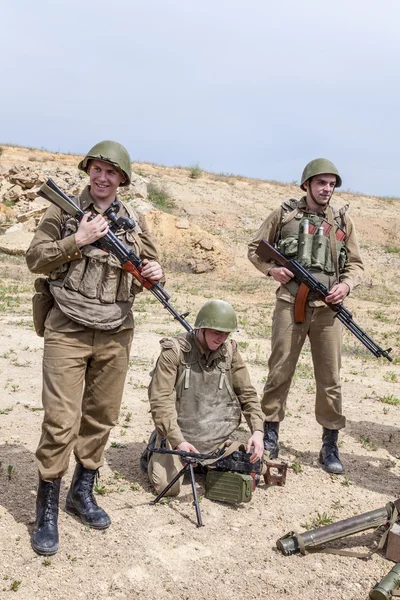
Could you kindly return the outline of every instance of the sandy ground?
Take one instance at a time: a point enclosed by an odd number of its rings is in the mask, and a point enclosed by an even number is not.
[[[147,292],[135,304],[136,332],[119,423],[112,432],[100,476],[106,492],[97,499],[112,517],[112,527],[104,532],[92,531],[64,512],[63,507],[74,464],[62,482],[60,521],[60,551],[49,559],[35,555],[29,543],[33,525],[37,477],[34,454],[41,428],[41,359],[43,343],[33,332],[30,305],[33,278],[27,271],[22,257],[0,254],[0,262],[0,538],[0,599],[15,596],[36,600],[77,598],[94,599],[177,599],[181,600],[248,598],[348,600],[365,600],[371,587],[394,565],[377,553],[368,561],[323,554],[285,557],[274,548],[277,539],[291,529],[299,531],[323,518],[336,521],[382,506],[399,496],[400,454],[398,421],[400,407],[387,402],[400,400],[400,372],[398,359],[393,363],[372,357],[345,331],[342,378],[347,427],[341,435],[341,456],[346,469],[346,476],[328,476],[318,465],[321,430],[314,417],[314,385],[309,348],[305,347],[289,397],[286,417],[281,427],[282,457],[289,465],[286,487],[258,487],[251,502],[235,507],[204,499],[204,479],[197,479],[204,528],[198,528],[188,481],[179,498],[152,507],[153,495],[146,476],[139,469],[139,456],[152,429],[146,389],[162,335],[179,332],[177,326]],[[261,394],[267,370],[271,316],[274,302],[274,285],[262,278],[245,259],[245,244],[271,208],[296,191],[294,187],[232,178],[189,180],[185,172],[142,166],[171,188],[178,202],[177,213],[186,215],[205,235],[214,236],[219,257],[214,272],[198,275],[173,271],[175,233],[172,218],[157,214],[149,220],[160,227],[155,233],[161,245],[168,248],[164,259],[170,265],[167,287],[178,310],[191,309],[190,321],[207,298],[219,296],[233,303],[239,315],[240,330],[235,336],[249,367],[254,385]],[[399,254],[384,252],[384,245],[394,239],[399,203],[344,195],[342,200],[350,199],[366,264],[366,281],[347,302],[356,319],[383,347],[392,346],[395,358],[400,356],[398,284]],[[336,543],[336,547],[365,550],[377,540],[372,531]],[[237,435],[244,440],[248,434],[244,425]]]

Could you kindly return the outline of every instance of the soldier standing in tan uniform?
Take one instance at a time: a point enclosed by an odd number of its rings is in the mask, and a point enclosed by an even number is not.
[[[343,473],[344,469],[339,457],[337,442],[339,430],[345,426],[345,418],[342,413],[342,399],[340,377],[342,342],[342,327],[334,312],[311,293],[307,296],[307,288],[298,285],[293,279],[293,273],[284,267],[262,261],[255,253],[259,242],[264,239],[274,245],[289,259],[295,258],[331,291],[325,300],[332,304],[340,304],[362,279],[363,267],[353,222],[346,212],[346,207],[337,210],[329,204],[335,188],[342,186],[342,180],[335,166],[327,159],[316,159],[305,165],[300,188],[307,193],[299,200],[288,200],[270,214],[249,245],[248,258],[261,272],[277,281],[280,285],[276,292],[277,298],[273,317],[271,343],[271,353],[268,363],[269,371],[262,401],[262,409],[265,415],[264,432],[264,448],[270,452],[270,458],[277,458],[279,450],[278,440],[279,424],[284,418],[287,397],[302,347],[307,336],[310,342],[316,385],[315,414],[317,422],[323,427],[322,446],[318,459],[328,473]]]
[[[149,390],[151,411],[156,430],[150,438],[149,447],[155,443],[157,448],[165,437],[167,448],[199,453],[211,453],[227,441],[239,426],[242,412],[252,432],[247,445],[247,452],[252,452],[251,463],[256,461],[263,456],[263,417],[255,389],[251,384],[247,369],[234,341],[228,339],[230,333],[238,328],[235,311],[229,303],[221,300],[211,300],[200,309],[195,322],[195,332],[184,333],[174,338],[165,338],[160,341],[162,349],[155,368]],[[141,457],[141,464],[145,469],[148,459],[148,473],[156,492],[160,493],[181,469],[182,465],[177,455],[152,453],[149,458],[147,448]],[[178,495],[180,490],[180,480],[169,490],[168,495]]]
[[[114,203],[115,212],[126,219],[126,228],[115,233],[127,247],[133,249],[143,260],[142,275],[154,283],[162,279],[162,270],[157,260],[157,252],[148,230],[144,217],[122,203],[116,195],[118,187],[130,185],[131,176],[131,160],[125,148],[114,141],[104,141],[94,146],[77,167],[89,174],[90,183],[75,201],[86,213],[80,223],[53,204],[49,207],[37,230],[26,255],[29,270],[47,275],[53,304],[44,322],[43,389],[42,398],[44,413],[41,438],[36,453],[39,475],[39,487],[37,497],[37,517],[32,539],[33,549],[40,554],[49,555],[58,551],[58,505],[61,479],[68,469],[70,454],[73,450],[77,463],[66,501],[66,511],[81,518],[85,524],[98,529],[107,528],[111,522],[106,512],[98,506],[93,495],[93,486],[98,469],[102,466],[104,449],[111,429],[117,422],[128,365],[134,325],[131,308],[136,294],[142,290],[131,274],[124,270],[114,257],[91,244],[108,233],[109,223],[102,213]]]

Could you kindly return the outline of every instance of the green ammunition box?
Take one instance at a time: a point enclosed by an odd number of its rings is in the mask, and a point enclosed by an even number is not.
[[[205,493],[205,497],[209,499],[235,504],[243,502],[250,502],[252,495],[253,480],[251,475],[232,472],[213,470],[209,470],[206,478]]]

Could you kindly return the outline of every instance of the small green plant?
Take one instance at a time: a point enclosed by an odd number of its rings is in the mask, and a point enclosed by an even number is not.
[[[374,316],[375,318],[384,322],[387,322],[388,320],[387,315],[386,317],[385,311],[381,310],[377,310],[379,311],[375,311]]]
[[[310,364],[299,362],[296,368],[295,375],[295,379],[296,377],[308,379],[309,378],[313,378],[313,368]]]
[[[10,591],[12,591],[16,592],[20,587],[22,582],[19,580],[14,580],[10,585]]]
[[[397,254],[400,253],[400,247],[390,246],[391,245],[386,245],[384,248],[387,253],[393,253]]]
[[[15,471],[15,467],[12,465],[8,465],[7,468],[7,476],[10,481]]]
[[[0,410],[0,415],[6,415],[10,413],[13,409],[13,407],[7,407],[7,408]]]
[[[125,417],[125,422],[128,423],[131,421],[132,416],[132,412],[128,412]]]
[[[142,490],[142,486],[138,482],[134,482],[130,485],[130,489],[134,491],[138,491]]]
[[[164,186],[159,186],[151,181],[147,186],[148,198],[153,205],[157,208],[165,212],[170,212],[175,206],[175,202],[174,200]]]
[[[121,443],[116,441],[112,441],[110,445],[113,448],[121,448],[125,447],[124,444]]]
[[[164,504],[168,505],[173,499],[172,497],[163,497],[159,502],[160,504]]]
[[[394,405],[399,405],[400,403],[400,399],[395,396],[392,393],[391,395],[385,396],[380,398],[380,401],[385,404]]]
[[[362,434],[361,436],[360,434],[360,440],[359,440],[362,446],[366,449],[371,451],[375,451],[377,450],[377,446],[370,440],[369,436],[366,436]]]
[[[384,375],[383,378],[384,380],[389,382],[396,383],[398,382],[398,377],[396,373],[392,371],[390,371]]]
[[[51,566],[52,562],[52,559],[47,557],[43,560],[42,564],[47,567],[47,566]]]
[[[314,528],[322,527],[320,526],[331,524],[333,521],[332,517],[331,517],[325,512],[320,513],[318,512],[312,521]]]
[[[202,175],[202,171],[198,164],[194,165],[192,165],[189,169],[189,177],[192,179],[197,179],[201,177]]]
[[[337,501],[333,501],[331,505],[332,509],[337,510],[339,510],[345,507],[341,504],[340,500],[335,500]]]
[[[352,485],[352,482],[349,477],[345,476],[344,476],[340,482],[342,486],[348,487]]]
[[[291,465],[292,470],[297,474],[301,473],[303,472],[303,468],[301,463],[298,461],[294,461]]]
[[[309,530],[313,529],[313,524],[307,521],[306,522],[300,523],[300,526],[308,531]]]
[[[93,488],[95,493],[99,495],[105,495],[106,493],[106,488],[105,484],[99,481],[95,483],[94,488]]]

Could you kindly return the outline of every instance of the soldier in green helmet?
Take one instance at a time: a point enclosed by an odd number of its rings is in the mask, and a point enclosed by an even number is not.
[[[211,453],[226,442],[239,426],[243,413],[252,433],[247,444],[247,452],[252,452],[251,461],[255,462],[263,456],[263,417],[255,389],[251,384],[248,372],[235,342],[229,338],[229,334],[237,329],[237,319],[233,307],[223,300],[210,300],[200,310],[196,319],[194,332],[181,334],[173,338],[164,338],[160,341],[161,352],[154,370],[149,390],[151,412],[156,429],[151,436],[149,444],[159,446],[164,437],[167,448],[198,453]],[[157,493],[161,492],[183,467],[177,455],[152,453],[150,457],[147,448],[141,458],[142,468],[147,468],[149,477]],[[168,495],[177,495],[180,490],[180,480],[169,490]]]
[[[89,175],[89,183],[75,201],[86,213],[80,222],[53,205],[49,207],[36,232],[26,255],[27,265],[32,272],[46,274],[52,304],[48,314],[42,315],[44,333],[43,384],[42,400],[44,409],[42,433],[36,453],[39,476],[36,522],[32,538],[32,547],[38,554],[51,555],[58,551],[58,508],[61,479],[68,469],[70,455],[73,450],[77,463],[66,501],[66,512],[79,517],[87,526],[104,530],[112,523],[106,512],[97,505],[93,495],[93,486],[98,470],[102,466],[104,449],[111,430],[117,421],[128,366],[134,326],[131,308],[136,294],[142,290],[135,278],[111,255],[92,245],[109,231],[109,220],[103,213],[112,205],[119,217],[125,217],[124,226],[114,233],[125,246],[135,251],[143,260],[142,275],[155,283],[162,278],[162,270],[157,260],[157,252],[144,217],[118,198],[117,191],[120,186],[129,186],[131,179],[131,161],[127,150],[116,141],[104,141],[95,145],[77,166]]]
[[[286,200],[268,216],[249,245],[248,259],[263,273],[279,283],[272,327],[271,352],[268,363],[269,371],[261,404],[265,416],[264,431],[264,447],[270,454],[270,458],[277,458],[279,450],[278,436],[280,423],[284,418],[287,398],[301,350],[307,337],[310,343],[316,384],[315,413],[317,422],[323,427],[322,442],[319,458],[322,467],[329,473],[342,474],[344,469],[339,457],[338,444],[338,431],[345,426],[345,418],[342,412],[342,399],[340,377],[342,342],[342,327],[334,312],[303,285],[299,286],[293,279],[293,273],[285,267],[262,261],[255,252],[260,241],[264,239],[277,247],[280,252],[290,259],[296,259],[328,288],[330,292],[326,299],[330,304],[340,304],[362,279],[363,267],[353,221],[346,213],[347,206],[338,209],[331,205],[331,198],[336,188],[342,186],[342,180],[335,165],[327,159],[319,158],[308,163],[303,171],[300,188],[306,193],[300,200]]]

